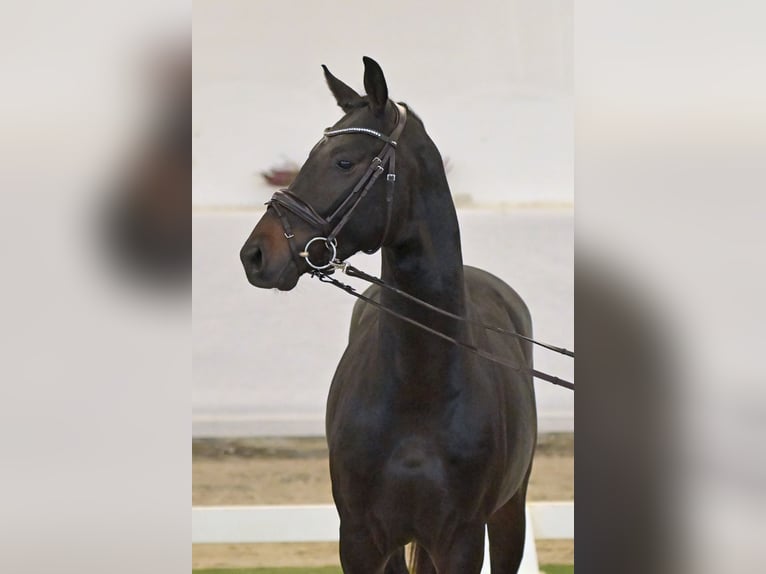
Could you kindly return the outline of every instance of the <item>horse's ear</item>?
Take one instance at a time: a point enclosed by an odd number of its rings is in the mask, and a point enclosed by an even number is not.
[[[370,58],[365,56],[363,60],[365,66],[364,81],[365,88],[371,109],[376,115],[380,115],[385,109],[388,99],[388,90],[385,78],[381,68],[377,62]]]
[[[340,80],[331,74],[327,67],[323,64],[322,66],[327,84],[334,96],[338,105],[347,113],[352,109],[359,106],[362,98],[357,92]]]

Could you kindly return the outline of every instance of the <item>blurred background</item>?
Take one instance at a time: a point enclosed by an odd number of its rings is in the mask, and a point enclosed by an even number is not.
[[[126,572],[189,570],[190,426],[189,383],[191,378],[189,285],[191,236],[190,211],[191,6],[186,1],[73,2],[5,2],[0,5],[0,65],[3,71],[3,95],[0,110],[0,247],[3,263],[0,333],[3,348],[0,364],[0,508],[0,555],[4,572]]]

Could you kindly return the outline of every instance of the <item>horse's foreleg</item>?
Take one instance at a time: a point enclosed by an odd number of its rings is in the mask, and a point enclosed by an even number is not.
[[[413,543],[412,551],[413,551],[411,559],[412,567],[411,574],[436,574],[436,569],[427,551],[423,547]]]
[[[444,545],[437,551],[431,554],[431,558],[435,565],[437,574],[479,574],[482,568],[484,553],[485,527],[483,523],[462,526],[450,542]]]
[[[390,574],[386,568],[388,556],[382,553],[374,541],[367,528],[360,524],[352,524],[348,521],[341,520],[340,535],[340,555],[341,563],[344,574],[385,574]],[[391,574],[398,574],[394,569]]]
[[[399,549],[389,558],[384,571],[385,574],[408,574],[408,570],[405,558],[404,548],[403,547]]]
[[[518,571],[524,551],[526,522],[525,507],[528,473],[524,483],[514,496],[493,514],[487,524],[489,534],[491,567],[493,573],[514,574]]]

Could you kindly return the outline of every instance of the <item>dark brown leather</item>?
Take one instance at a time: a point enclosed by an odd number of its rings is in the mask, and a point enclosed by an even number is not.
[[[283,189],[274,193],[269,204],[277,204],[282,206],[289,211],[302,219],[325,234],[329,232],[330,223],[315,211],[313,207],[288,189]]]

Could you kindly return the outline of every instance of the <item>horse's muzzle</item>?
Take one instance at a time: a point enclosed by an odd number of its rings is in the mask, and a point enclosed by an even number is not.
[[[281,253],[279,249],[270,249],[268,241],[250,238],[240,251],[240,259],[243,265],[248,281],[253,285],[260,288],[275,288],[285,291],[291,290],[297,283],[299,274],[289,254],[289,250],[285,253]]]

